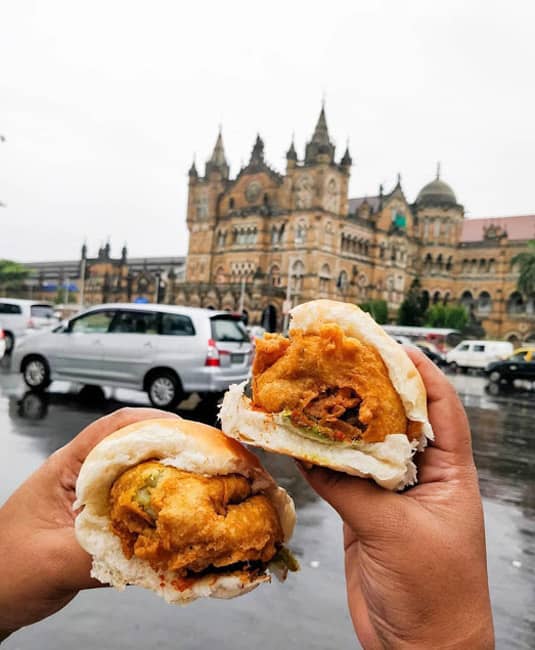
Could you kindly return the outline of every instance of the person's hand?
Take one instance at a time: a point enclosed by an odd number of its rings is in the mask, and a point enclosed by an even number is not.
[[[429,414],[435,435],[435,442],[418,458],[418,485],[401,494],[389,492],[368,481],[317,467],[301,469],[311,486],[337,510],[343,520],[348,603],[354,627],[364,648],[465,648],[470,650],[493,647],[493,627],[488,588],[483,514],[476,470],[472,456],[470,430],[464,410],[453,388],[440,370],[422,354],[408,351],[419,371],[427,388]]]
[[[75,497],[75,485],[81,465],[90,451],[100,440],[123,426],[146,419],[179,416],[147,408],[124,408],[92,423],[68,444],[51,455],[39,469],[24,482],[0,509],[0,641],[19,628],[37,621],[58,611],[74,598],[80,589],[102,586],[99,582],[90,577],[91,558],[79,545],[74,534],[75,513],[72,508]]]

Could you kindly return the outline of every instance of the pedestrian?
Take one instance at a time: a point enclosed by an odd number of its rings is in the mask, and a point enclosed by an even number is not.
[[[348,604],[356,632],[364,648],[455,648],[484,649],[493,647],[493,627],[487,579],[483,514],[467,419],[456,393],[442,373],[420,353],[408,351],[426,385],[430,418],[437,440],[419,459],[419,484],[401,494],[388,492],[365,480],[319,468],[300,465],[301,471],[312,487],[335,508],[343,520]],[[0,510],[0,639],[61,609],[81,590],[102,585],[89,576],[91,560],[75,540],[73,505],[77,475],[88,452],[104,437],[126,425],[145,419],[178,416],[149,409],[122,409],[91,424],[69,443],[50,456],[44,464],[17,489]]]

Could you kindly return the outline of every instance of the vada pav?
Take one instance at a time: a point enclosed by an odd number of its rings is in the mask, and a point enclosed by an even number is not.
[[[401,489],[416,482],[416,468],[412,458],[416,450],[422,450],[433,433],[427,415],[426,392],[421,377],[405,351],[370,316],[355,305],[327,300],[317,300],[302,304],[292,310],[289,338],[276,334],[267,334],[257,340],[251,383],[232,386],[225,396],[220,415],[224,433],[247,443],[361,477],[370,477],[386,489]]]
[[[296,570],[296,562],[284,545],[291,536],[295,522],[294,503],[283,488],[278,487],[253,454],[212,427],[181,419],[166,418],[142,421],[128,426],[105,438],[90,452],[82,466],[77,483],[75,508],[82,508],[75,521],[76,536],[82,547],[92,555],[92,576],[119,589],[131,584],[151,589],[172,603],[186,603],[201,597],[231,598],[248,592],[263,582],[269,581],[271,571],[284,580],[288,569]]]

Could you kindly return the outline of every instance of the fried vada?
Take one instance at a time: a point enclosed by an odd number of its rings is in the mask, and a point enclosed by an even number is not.
[[[433,434],[427,415],[426,391],[420,376],[407,354],[370,316],[355,305],[327,300],[317,300],[302,304],[292,310],[289,338],[276,334],[267,334],[257,340],[251,382],[231,387],[225,396],[221,411],[222,427],[226,434],[247,443],[354,475],[371,478],[387,489],[401,489],[416,482],[416,468],[412,459],[416,450],[422,450]]]
[[[92,576],[119,589],[131,584],[151,589],[170,602],[183,604],[204,596],[228,598],[243,594],[269,580],[272,572],[284,580],[288,569],[295,570],[296,564],[285,544],[291,536],[295,521],[295,512],[292,500],[261,466],[257,458],[236,441],[226,437],[217,429],[188,420],[167,418],[144,421],[130,425],[103,439],[89,454],[82,466],[77,483],[75,507],[81,509],[75,521],[75,533],[80,544],[92,557]]]

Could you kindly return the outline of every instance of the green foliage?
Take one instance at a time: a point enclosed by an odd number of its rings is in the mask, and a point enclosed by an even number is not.
[[[400,306],[397,317],[397,322],[399,325],[414,326],[421,326],[423,321],[425,312],[427,307],[424,303],[424,299],[421,293],[421,287],[419,279],[415,278],[411,284],[408,294]]]
[[[533,240],[528,243],[528,251],[523,252],[513,257],[511,263],[514,265],[518,264],[520,268],[517,283],[518,290],[525,295],[528,296],[535,292],[535,240]]]
[[[425,325],[429,327],[435,327],[450,328],[459,330],[463,330],[469,321],[469,316],[465,308],[461,305],[449,305],[435,304],[428,309],[425,315]]]
[[[0,286],[7,287],[18,285],[29,275],[29,270],[21,264],[10,260],[0,259]]]
[[[377,323],[382,324],[386,324],[388,319],[388,309],[386,301],[382,300],[371,300],[366,302],[359,305],[362,310],[368,312],[374,319]]]

